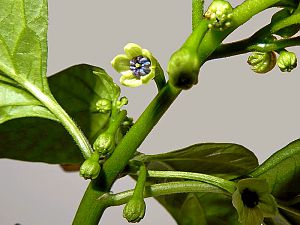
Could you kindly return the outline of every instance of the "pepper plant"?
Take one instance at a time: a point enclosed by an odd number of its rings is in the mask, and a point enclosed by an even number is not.
[[[134,43],[128,43],[124,48],[124,53],[116,56],[111,63],[113,68],[120,73],[120,81],[114,81],[102,68],[85,64],[75,65],[47,78],[47,45],[48,7],[47,0],[0,0],[0,153],[0,157],[33,162],[42,162],[61,165],[71,164],[77,166],[81,177],[91,180],[74,217],[73,225],[98,225],[105,210],[110,207],[124,205],[123,217],[129,222],[140,222],[147,212],[144,198],[153,197],[159,201],[180,225],[215,224],[252,225],[267,224],[300,224],[300,191],[299,178],[300,140],[295,140],[276,152],[260,165],[255,155],[248,149],[238,144],[228,143],[199,143],[179,150],[153,155],[144,154],[139,147],[170,106],[182,92],[187,91],[197,85],[202,65],[209,60],[247,53],[251,53],[247,61],[254,73],[265,74],[277,66],[284,73],[289,72],[297,67],[297,55],[286,48],[300,45],[300,38],[297,34],[300,28],[300,6],[298,0],[246,0],[235,8],[226,0],[215,0],[204,10],[204,0],[192,0],[192,32],[171,56],[166,71],[161,67],[158,59],[149,50]],[[135,100],[122,97],[119,84],[137,89],[150,82],[155,82],[158,93],[138,119],[127,116],[126,105]],[[225,38],[258,13],[274,7],[279,9],[270,19],[270,23],[253,33],[249,38],[226,44],[222,43]],[[131,176],[137,182],[134,189],[116,193],[110,191],[116,180],[125,176]],[[40,134],[46,134],[41,140]]]

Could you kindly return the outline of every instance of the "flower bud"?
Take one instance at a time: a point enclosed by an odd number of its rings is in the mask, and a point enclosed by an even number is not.
[[[117,103],[117,107],[120,108],[123,106],[128,104],[128,99],[124,96],[125,97],[121,97],[120,99]]]
[[[276,64],[276,54],[273,52],[253,52],[249,57],[247,62],[251,67],[252,70],[257,73],[266,73],[273,69]]]
[[[292,36],[296,34],[300,29],[300,24],[294,24],[287,27],[280,29],[274,33],[284,38],[287,38]],[[271,23],[274,24],[292,15],[292,11],[289,9],[284,8],[284,9],[281,10],[277,12],[272,16]]]
[[[284,72],[291,72],[297,65],[297,57],[295,53],[286,51],[281,51],[277,61],[277,64],[281,71]]]
[[[229,2],[222,0],[214,0],[209,7],[204,16],[210,21],[208,27],[211,29],[217,29],[221,31],[226,29],[230,27],[232,22],[231,21],[233,9]]]
[[[143,218],[145,214],[146,206],[144,200],[145,199],[143,199],[132,197],[128,202],[124,208],[123,212],[123,216],[128,222],[133,223],[139,222]]]
[[[199,59],[196,52],[189,50],[191,49],[185,48],[181,48],[181,49],[177,51],[172,55],[170,60],[168,66],[167,70],[169,75],[169,80],[170,84],[171,84],[177,88],[182,89],[188,89],[192,87],[194,85],[198,83],[198,75],[200,67],[200,64]]]
[[[94,150],[98,152],[100,155],[104,155],[112,152],[115,146],[115,140],[114,135],[108,132],[103,132],[105,133],[100,134],[96,140],[93,145]]]
[[[107,113],[111,111],[112,105],[110,100],[103,98],[99,100],[96,103],[96,107],[97,111],[101,112],[102,113]]]
[[[90,158],[86,159],[82,165],[81,164],[80,171],[80,175],[86,179],[95,179],[99,175],[101,168],[99,162],[99,154],[96,152],[94,152]]]

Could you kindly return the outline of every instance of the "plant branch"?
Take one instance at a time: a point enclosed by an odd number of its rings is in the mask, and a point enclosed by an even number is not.
[[[44,93],[38,88],[30,82],[17,76],[11,76],[13,79],[19,83],[42,103],[56,116],[60,123],[61,123],[74,139],[82,154],[85,159],[89,158],[92,154],[93,150],[89,142],[83,133],[76,124],[64,110],[56,101],[53,96],[50,96]]]
[[[170,182],[150,185],[145,187],[145,191],[144,196],[145,198],[180,193],[198,192],[202,192],[219,193],[228,194],[228,193],[221,189],[215,186],[208,184],[196,181],[177,181],[175,182]],[[129,190],[113,195],[104,195],[102,200],[101,197],[99,200],[107,202],[107,205],[111,206],[115,206],[124,204],[130,199],[134,192],[134,190]]]
[[[255,51],[266,52],[274,51],[288,47],[295,46],[299,46],[300,44],[300,36],[288,39],[275,40],[264,44],[265,43],[260,43],[256,40],[250,37],[250,38],[239,41],[221,45],[209,56],[208,60],[233,56],[236,55],[242,54]]]
[[[104,164],[99,177],[95,180],[91,181],[80,204],[79,208],[73,221],[73,225],[80,225],[84,224],[89,225],[97,225],[107,205],[104,201],[96,201],[99,197],[110,191],[111,186],[120,173],[125,167],[136,151],[136,150],[147,136],[172,103],[180,93],[180,90],[175,88],[168,84],[166,86],[160,91],[133,126],[124,137],[114,151],[112,155]]]
[[[189,172],[175,171],[154,171],[148,170],[148,177],[163,178],[173,178],[188,179],[192,180],[199,181],[213,185],[223,189],[227,191],[232,194],[235,190],[235,183],[221,178],[205,174]]]

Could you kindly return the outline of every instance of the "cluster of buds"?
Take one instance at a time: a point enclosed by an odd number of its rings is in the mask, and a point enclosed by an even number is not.
[[[222,31],[230,27],[232,23],[232,15],[233,9],[230,3],[226,1],[222,0],[214,0],[211,4],[208,9],[204,15],[205,18],[209,20],[209,25],[207,26],[211,29],[216,29]]]

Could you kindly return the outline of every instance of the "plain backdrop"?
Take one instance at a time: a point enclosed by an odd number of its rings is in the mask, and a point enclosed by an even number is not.
[[[299,104],[300,88],[299,67],[290,73],[281,73],[278,68],[265,75],[259,75],[252,72],[246,62],[249,54],[207,62],[201,69],[198,85],[181,94],[138,150],[147,153],[158,153],[177,149],[200,142],[229,142],[241,144],[255,152],[261,162],[277,150],[300,137],[300,108]],[[179,48],[191,31],[191,1],[175,0],[154,0],[150,1],[138,0],[119,1],[79,0],[49,0],[49,45],[48,74],[50,75],[74,64],[87,63],[103,67],[119,85],[119,75],[111,67],[110,62],[114,56],[123,52],[123,46],[130,41],[150,50],[165,69],[171,53]],[[70,225],[88,182],[79,177],[78,173],[65,173],[58,166],[1,159],[0,164],[0,225],[13,225],[17,223],[24,225]],[[122,87],[122,95],[128,96],[129,102],[127,109],[130,115],[136,119],[155,95],[157,90],[153,81],[149,84],[138,88]],[[145,218],[140,222],[141,225],[160,224],[175,225],[174,219],[153,199],[147,199],[147,210]],[[225,41],[232,41],[251,35],[260,27],[268,23],[271,16],[276,10],[272,9],[258,15],[231,35]],[[100,225],[118,224],[122,225],[129,224],[122,217],[122,207],[116,207],[106,210]],[[117,182],[112,191],[117,192],[134,187],[134,182],[127,177]],[[242,1],[231,1],[235,7]],[[293,49],[299,55],[299,48],[295,47]]]

